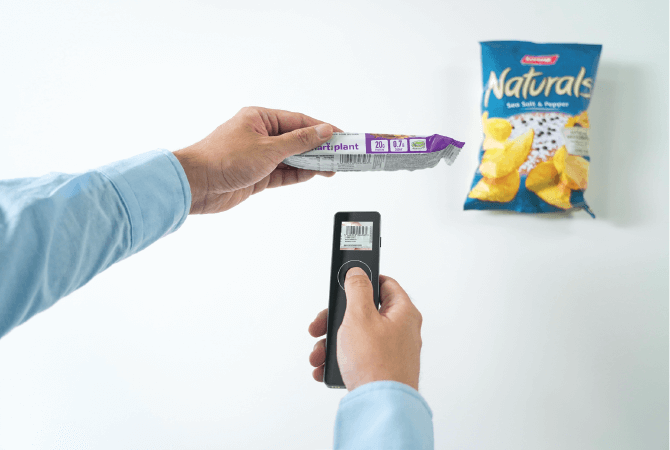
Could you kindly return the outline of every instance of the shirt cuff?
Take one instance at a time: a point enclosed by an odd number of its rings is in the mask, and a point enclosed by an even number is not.
[[[432,412],[426,401],[416,390],[405,384],[393,381],[379,381],[366,384],[351,391],[340,402],[335,425],[334,444],[335,449],[434,449],[432,417]]]
[[[161,149],[142,154],[98,168],[97,171],[109,179],[123,202],[131,227],[131,246],[128,256],[138,252],[162,237],[178,229],[184,222],[190,211],[191,197],[190,185],[183,169],[176,157],[168,150]]]

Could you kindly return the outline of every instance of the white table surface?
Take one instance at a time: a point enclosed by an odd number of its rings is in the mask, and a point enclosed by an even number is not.
[[[189,217],[182,229],[139,254],[116,265],[55,306],[19,327],[0,341],[0,449],[129,448],[323,449],[331,447],[335,414],[344,391],[330,390],[312,380],[307,357],[314,343],[306,326],[327,303],[332,217],[339,210],[378,210],[382,216],[381,272],[397,278],[424,315],[421,390],[433,410],[436,449],[655,449],[668,446],[668,2],[584,1],[348,2],[244,2],[38,1],[4,0],[0,6],[0,178],[35,176],[52,171],[77,172],[159,147],[175,150],[199,140],[246,104],[301,111],[350,131],[449,135],[467,143],[455,164],[411,173],[346,173],[264,193],[219,216]],[[593,220],[585,213],[550,217],[461,210],[475,170],[480,139],[480,41],[497,39],[604,44],[591,109],[591,176],[586,198],[599,218]]]

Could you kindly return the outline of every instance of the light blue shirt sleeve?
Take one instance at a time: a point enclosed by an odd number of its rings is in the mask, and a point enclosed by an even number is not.
[[[190,186],[180,163],[170,151],[161,150],[146,153],[80,174],[53,173],[39,178],[0,180],[0,337],[70,293],[113,264],[143,249],[160,238],[178,229],[184,222],[189,212],[191,200]],[[419,393],[407,385],[391,381],[381,381],[364,385],[347,394],[341,401],[336,420],[334,445],[336,449],[433,449],[432,412]]]
[[[146,153],[80,174],[53,173],[39,178],[0,180],[0,337],[86,283],[93,277],[115,263],[143,249],[160,238],[178,229],[189,214],[191,195],[188,181],[181,165],[174,155],[165,149]]]
[[[367,450],[376,449],[393,450],[400,449],[433,450],[434,440],[432,420],[432,412],[427,403],[416,390],[405,384],[393,381],[378,381],[363,385],[350,392],[341,400],[336,419],[334,434],[334,449],[339,450]]]

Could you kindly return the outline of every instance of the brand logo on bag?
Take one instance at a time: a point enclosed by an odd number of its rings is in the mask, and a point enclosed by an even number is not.
[[[527,98],[542,95],[549,97],[553,90],[556,95],[563,95],[590,98],[594,80],[590,77],[586,77],[586,68],[582,66],[576,76],[553,76],[541,77],[543,73],[535,70],[532,65],[524,75],[507,78],[511,70],[511,66],[504,69],[499,77],[491,70],[484,95],[484,106],[488,107],[491,92],[498,99],[505,97]]]
[[[559,55],[540,55],[536,56],[532,55],[525,55],[521,60],[521,64],[528,65],[554,65],[558,59]]]

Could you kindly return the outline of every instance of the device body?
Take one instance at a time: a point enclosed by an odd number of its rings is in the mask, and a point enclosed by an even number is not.
[[[329,302],[327,324],[326,347],[326,356],[324,378],[325,385],[330,388],[345,388],[340,371],[337,359],[337,333],[345,315],[346,305],[346,294],[344,288],[344,281],[347,270],[353,267],[360,267],[368,274],[373,286],[373,299],[375,306],[379,309],[379,260],[381,242],[380,227],[380,214],[376,212],[337,212],[334,219]]]

